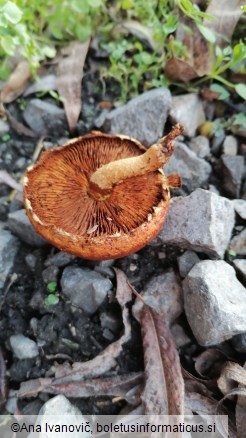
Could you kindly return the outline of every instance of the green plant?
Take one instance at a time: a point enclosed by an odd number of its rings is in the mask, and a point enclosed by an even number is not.
[[[48,283],[47,288],[48,294],[44,301],[44,305],[48,307],[53,306],[59,303],[59,294],[57,290],[57,284],[55,281],[51,281],[53,282]]]

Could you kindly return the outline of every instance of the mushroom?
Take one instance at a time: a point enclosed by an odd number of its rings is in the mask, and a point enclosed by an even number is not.
[[[135,139],[122,135],[110,135],[95,131],[87,135],[71,140],[65,145],[42,153],[39,161],[27,170],[24,180],[24,202],[27,214],[34,228],[48,241],[59,249],[83,258],[98,260],[123,257],[140,249],[158,234],[166,218],[170,197],[170,187],[180,187],[180,178],[177,174],[166,177],[161,166],[168,161],[173,151],[173,140],[182,133],[184,128],[177,124],[168,135],[147,149]]]

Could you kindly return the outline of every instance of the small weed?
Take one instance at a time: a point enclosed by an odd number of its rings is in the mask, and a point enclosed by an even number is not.
[[[10,134],[6,133],[1,136],[1,140],[4,142],[8,142],[11,138]]]
[[[59,294],[57,290],[57,284],[55,281],[51,281],[53,282],[48,283],[47,288],[48,294],[44,301],[44,305],[48,307],[53,306],[59,303]]]
[[[17,102],[18,106],[21,111],[24,111],[27,105],[27,102],[24,98],[20,97],[17,99]]]

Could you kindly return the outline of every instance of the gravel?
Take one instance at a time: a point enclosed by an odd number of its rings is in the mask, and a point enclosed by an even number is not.
[[[30,359],[36,358],[39,354],[38,347],[36,343],[34,341],[27,337],[22,334],[15,334],[17,335],[12,335],[9,340],[10,346],[13,353],[17,358],[21,360]]]
[[[15,258],[17,254],[20,245],[18,239],[14,236],[7,230],[5,230],[0,227],[1,238],[0,239],[0,289],[2,288],[7,277],[9,273],[13,271],[14,267]]]
[[[205,115],[203,107],[202,102],[199,98],[196,93],[189,93],[173,97],[172,102],[172,107],[170,112],[170,116],[173,123],[179,123],[184,126],[184,134],[190,138],[195,136],[197,128],[203,123],[205,122]]]
[[[8,217],[8,226],[12,232],[18,236],[22,241],[32,246],[39,247],[45,246],[49,243],[39,235],[35,230],[29,220],[26,214],[25,209],[21,209],[9,214]]]

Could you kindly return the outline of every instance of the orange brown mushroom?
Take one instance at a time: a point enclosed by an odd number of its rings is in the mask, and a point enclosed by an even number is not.
[[[141,143],[134,139],[123,135],[112,135],[96,132],[71,140],[68,144],[42,153],[38,162],[27,170],[24,180],[24,202],[27,214],[34,228],[48,241],[59,249],[83,258],[99,260],[123,257],[140,249],[153,239],[159,232],[166,218],[170,197],[170,187],[179,187],[180,179],[178,175],[165,176],[162,167],[169,159],[173,151],[173,141],[184,130],[180,125],[176,125],[169,134],[147,150]]]

